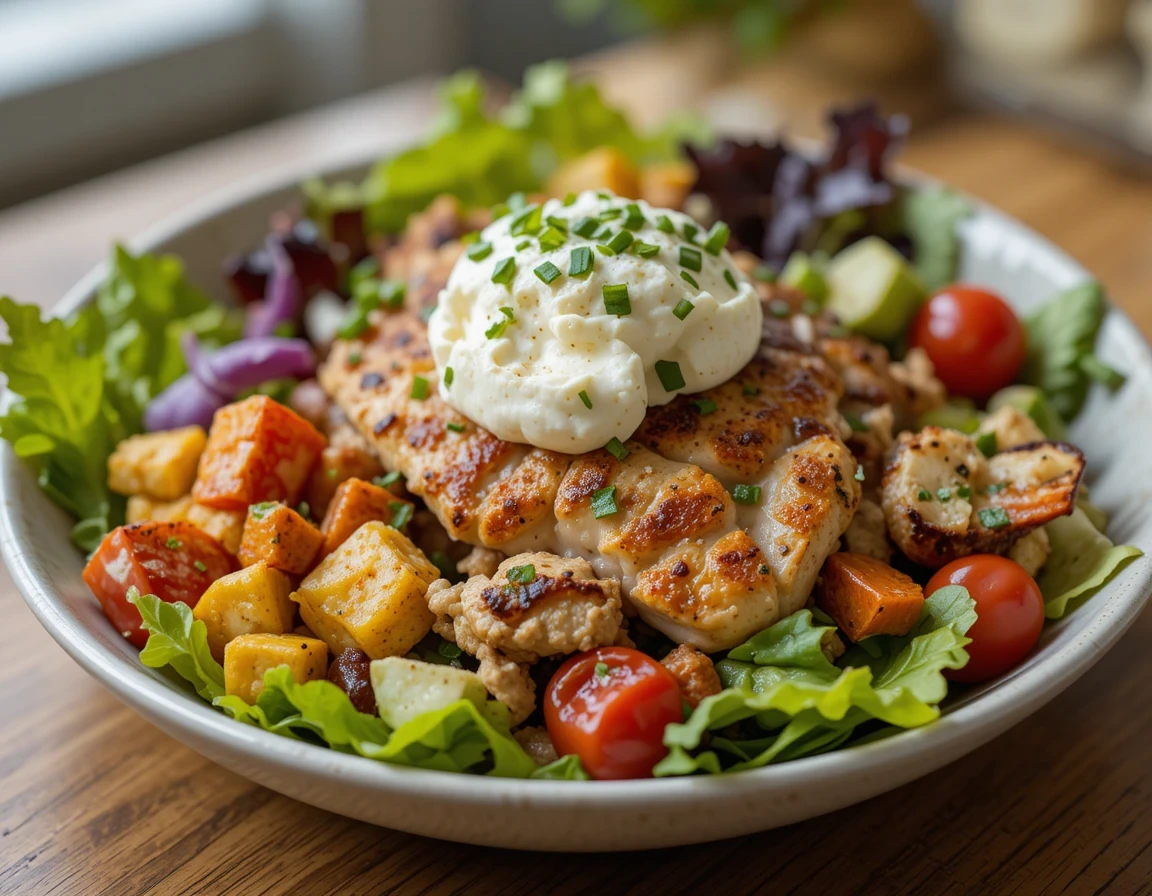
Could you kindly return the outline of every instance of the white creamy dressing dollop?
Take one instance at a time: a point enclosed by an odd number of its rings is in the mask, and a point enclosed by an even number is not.
[[[684,213],[635,202],[644,221],[631,230],[633,245],[614,255],[597,250],[622,231],[630,200],[587,191],[566,206],[561,200],[547,200],[541,211],[541,230],[531,235],[522,232],[525,223],[532,224],[532,206],[506,214],[482,231],[479,247],[457,261],[429,322],[429,335],[444,400],[501,439],[566,453],[581,453],[602,447],[613,437],[625,440],[638,428],[649,405],[665,405],[677,394],[704,391],[733,377],[754,355],[761,337],[762,309],[755,289],[723,248],[715,255],[704,247],[706,231]],[[603,287],[627,285],[630,314],[618,315],[607,311]],[[562,245],[546,250],[539,244],[549,218],[563,219],[569,229]],[[593,271],[583,279],[569,275],[572,250],[584,246],[592,251]],[[668,392],[658,373],[658,361],[678,364],[684,386]],[[516,266],[509,283],[493,282],[493,274],[506,258]],[[573,228],[583,218],[598,219],[598,228],[591,238],[578,235]],[[547,284],[534,271],[548,261],[561,273]],[[693,306],[682,320],[673,311],[683,299]],[[641,257],[636,243],[659,247],[655,255]],[[681,247],[688,248],[687,266],[682,264]],[[691,267],[698,253],[701,270]]]

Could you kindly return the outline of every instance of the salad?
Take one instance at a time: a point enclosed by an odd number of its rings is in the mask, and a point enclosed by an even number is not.
[[[0,298],[10,338],[0,357],[12,396],[0,430],[49,496],[76,519],[71,538],[88,557],[83,577],[108,619],[152,668],[167,668],[236,722],[379,761],[445,771],[518,777],[617,779],[734,772],[850,746],[934,721],[948,693],[1005,674],[1033,650],[1045,625],[1095,595],[1139,550],[1114,544],[1083,483],[1088,460],[1065,436],[1095,383],[1115,391],[1125,379],[1093,351],[1106,304],[1095,282],[1066,291],[1023,320],[992,289],[955,281],[967,202],[946,188],[903,185],[891,173],[906,127],[868,105],[831,113],[829,146],[813,155],[779,142],[716,140],[688,120],[647,135],[555,63],[533,69],[508,107],[490,115],[478,77],[465,72],[447,82],[439,123],[425,143],[377,164],[362,183],[305,183],[299,206],[276,215],[263,239],[221,263],[235,302],[218,305],[186,279],[180,259],[117,249],[96,301],[64,319],[41,320],[36,308]]]

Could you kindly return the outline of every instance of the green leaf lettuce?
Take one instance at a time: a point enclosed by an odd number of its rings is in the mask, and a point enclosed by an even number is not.
[[[1049,559],[1037,580],[1044,598],[1046,616],[1051,619],[1060,619],[1072,609],[1097,592],[1133,559],[1142,556],[1143,552],[1134,546],[1116,546],[1096,526],[1086,508],[1077,506],[1072,515],[1055,520],[1046,527],[1051,547]]]

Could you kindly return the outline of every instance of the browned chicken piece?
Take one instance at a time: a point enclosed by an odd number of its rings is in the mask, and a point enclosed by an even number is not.
[[[705,698],[719,693],[724,689],[711,658],[690,645],[679,645],[661,661],[677,680],[683,700],[694,708]]]
[[[512,554],[538,550],[585,557],[602,578],[617,578],[644,620],[674,639],[712,652],[734,646],[805,604],[824,558],[834,550],[861,497],[855,462],[839,433],[839,380],[821,358],[793,349],[791,337],[767,341],[759,357],[729,384],[652,411],[622,460],[603,450],[576,457],[501,441],[446,406],[430,381],[426,400],[412,399],[414,382],[436,378],[422,323],[407,313],[377,317],[367,342],[337,343],[321,371],[321,383],[390,468],[404,472],[410,490],[423,498],[454,539]],[[594,491],[613,486],[617,512],[596,519],[590,504]],[[735,504],[728,490],[738,484],[759,486],[761,496],[755,505]],[[718,411],[702,416],[694,402],[707,397],[716,402]],[[359,354],[359,365],[349,365],[349,352]]]
[[[1061,442],[1041,442],[1021,445],[986,459],[970,438],[954,430],[926,426],[920,433],[903,433],[882,481],[882,504],[890,535],[897,547],[913,561],[936,569],[956,558],[975,553],[1007,554],[1027,534],[1074,509],[1085,460],[1080,450]]]
[[[490,578],[495,575],[500,563],[506,558],[503,553],[486,548],[475,547],[457,563],[457,568],[460,573],[469,576],[486,576]]]

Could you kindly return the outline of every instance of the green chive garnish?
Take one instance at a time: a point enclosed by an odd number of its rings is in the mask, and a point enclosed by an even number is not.
[[[510,226],[510,232],[512,236],[534,236],[539,233],[543,225],[542,207],[534,205],[526,208],[515,217]]]
[[[446,367],[443,378],[444,387],[450,387],[454,380],[454,371],[452,367]]]
[[[845,419],[853,432],[859,432],[863,433],[871,431],[869,427],[864,421],[852,414],[844,414]]]
[[[578,393],[578,396],[587,409],[592,409],[593,405],[591,400],[586,391],[583,390]]]
[[[695,242],[696,237],[699,232],[699,228],[694,224],[686,221],[683,226],[683,234],[685,239],[690,243]]]
[[[625,206],[625,219],[622,223],[622,226],[630,230],[636,230],[640,228],[644,225],[644,218],[637,203],[630,203]]]
[[[485,336],[489,339],[493,339],[501,337],[506,330],[508,325],[515,320],[513,309],[503,306],[499,309],[506,319],[497,321],[485,331]]]
[[[703,244],[704,249],[714,256],[718,256],[725,247],[730,237],[730,228],[722,222],[717,222],[708,233]]]
[[[539,240],[540,247],[544,251],[553,251],[563,245],[566,240],[566,234],[555,227],[549,227],[540,235]]]
[[[982,508],[978,511],[978,515],[981,525],[989,529],[1000,529],[1011,525],[1011,519],[1005,510],[1000,507],[990,507],[988,508]]]
[[[507,578],[510,583],[521,584],[529,584],[535,580],[536,572],[534,565],[530,564],[512,567],[507,572]]]
[[[562,232],[567,233],[569,225],[568,219],[556,216],[549,216],[544,219],[548,225],[561,231]]]
[[[594,667],[594,673],[599,681],[606,681],[610,676],[610,668],[605,662],[597,662]]]
[[[182,546],[182,541],[173,536],[167,539],[166,543],[166,547],[173,550],[179,550]]]
[[[399,530],[403,530],[412,517],[413,513],[413,505],[404,502],[397,501],[389,503],[389,509],[393,514],[390,526]]]
[[[639,257],[648,258],[653,257],[659,253],[660,249],[658,245],[648,243],[641,241],[636,241],[633,245],[633,249]]]
[[[196,560],[193,565],[197,571],[202,573],[207,572],[208,567],[200,560]]]
[[[631,314],[631,306],[627,284],[607,284],[602,287],[602,293],[607,313],[619,316],[625,316]]]
[[[586,216],[580,218],[572,225],[571,230],[578,235],[585,238],[591,238],[599,228],[599,223],[596,219]]]
[[[613,437],[605,446],[605,450],[607,451],[620,462],[629,457],[630,451],[617,437]]]
[[[683,321],[694,309],[694,304],[686,299],[681,299],[673,309],[673,313],[679,320]]]
[[[675,230],[673,223],[667,215],[663,214],[656,217],[656,225],[659,230],[665,233],[672,234]]]
[[[1004,491],[1007,487],[1007,483],[1001,483],[989,485],[984,491],[989,495],[994,495]]]
[[[731,493],[734,501],[741,504],[750,505],[756,505],[760,503],[761,495],[761,487],[755,485],[739,484],[734,486]]]
[[[401,477],[400,471],[393,471],[384,475],[373,479],[373,484],[382,487],[386,488],[398,482]]]
[[[594,517],[598,519],[612,515],[618,512],[615,496],[615,486],[607,486],[593,492],[591,498],[591,507]]]
[[[491,281],[508,286],[512,281],[515,275],[516,269],[515,260],[510,257],[502,260],[497,263],[491,276]]]
[[[479,241],[480,237],[480,231],[471,231],[461,236],[460,241],[467,245],[473,244]],[[375,259],[369,258],[367,260],[375,261]]]
[[[574,204],[577,199],[577,194],[573,192],[569,192],[564,198],[562,203],[564,207],[568,207]]]
[[[724,271],[724,277],[726,281],[734,290],[738,288],[737,283],[733,274],[729,268]]]
[[[702,269],[702,253],[697,249],[682,245],[679,249],[679,265],[695,272],[700,272]]]
[[[426,378],[416,375],[413,379],[410,395],[411,398],[417,400],[424,400],[428,397],[429,391],[429,382]]]
[[[469,247],[466,253],[469,259],[477,262],[482,260],[492,253],[492,245],[487,242],[477,242]]]
[[[686,271],[681,271],[680,275],[683,280],[688,283],[694,288],[699,288],[699,284],[693,276]]]
[[[609,208],[602,211],[599,215],[599,220],[602,222],[618,219],[622,213],[621,209]]]
[[[991,457],[997,453],[998,449],[998,442],[996,432],[988,432],[978,436],[975,441],[976,446],[981,453],[986,457]]]
[[[628,230],[622,230],[609,239],[606,244],[614,253],[618,254],[624,251],[633,243],[634,237]]]
[[[534,269],[535,274],[544,284],[549,284],[561,276],[561,272],[559,268],[550,261],[545,261]]]
[[[655,371],[665,391],[670,393],[684,388],[685,382],[679,365],[676,361],[657,360],[654,365]]]
[[[937,497],[942,503],[946,503],[951,500],[952,496],[951,490],[947,488],[941,488],[937,490]]]
[[[514,247],[517,252],[522,251],[526,249],[531,245],[531,240],[525,239],[518,243]]]
[[[753,385],[747,383],[742,385],[742,394],[745,396],[754,396],[760,394],[760,389]]]
[[[699,399],[692,402],[696,407],[701,416],[713,413],[718,410],[718,405],[714,400],[708,399]]]
[[[463,433],[466,428],[465,424],[456,422],[450,422],[446,424],[447,430],[457,433]]]
[[[766,265],[758,265],[752,272],[753,278],[765,283],[774,283],[778,275],[776,270]]]
[[[928,490],[924,489],[920,489],[917,496],[918,501],[923,502],[930,502],[932,499],[932,494]]]
[[[594,257],[591,248],[583,246],[572,249],[570,257],[569,276],[582,279],[588,277],[593,269],[594,261]]]
[[[967,485],[961,485],[956,490],[957,496],[962,499],[969,499],[971,496],[971,488]]]

